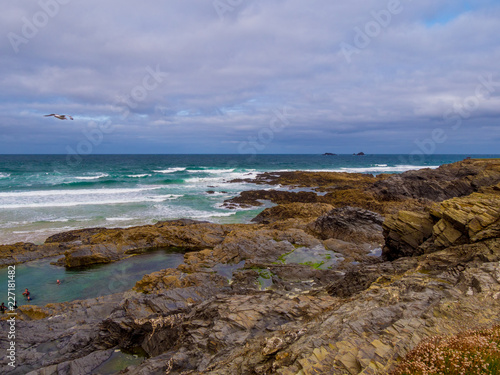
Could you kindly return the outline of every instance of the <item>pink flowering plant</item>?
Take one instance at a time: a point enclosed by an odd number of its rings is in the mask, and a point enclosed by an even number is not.
[[[500,325],[489,329],[464,332],[455,336],[437,336],[424,341],[413,350],[409,352],[399,367],[390,374],[393,375],[487,375],[500,375]]]

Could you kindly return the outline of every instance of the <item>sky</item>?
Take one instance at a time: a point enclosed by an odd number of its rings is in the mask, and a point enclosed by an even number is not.
[[[163,153],[298,154],[363,152],[390,154],[500,153],[500,1],[386,0],[207,0],[134,1],[126,0],[40,0],[31,2],[11,1],[3,3],[0,22],[0,154],[19,153],[94,154],[117,153]],[[51,113],[71,115],[75,120],[63,120],[43,116]]]

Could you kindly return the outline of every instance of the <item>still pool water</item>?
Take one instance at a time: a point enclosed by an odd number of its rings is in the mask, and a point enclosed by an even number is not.
[[[113,375],[118,373],[123,370],[129,366],[136,366],[142,363],[145,358],[137,355],[128,354],[124,353],[119,350],[115,350],[108,360],[103,363],[92,371],[92,375]]]
[[[118,262],[76,269],[69,269],[49,264],[60,257],[50,258],[29,262],[24,264],[16,265],[15,281],[17,302],[19,306],[26,304],[43,305],[50,303],[63,302],[97,297],[125,291],[133,287],[144,275],[167,268],[175,268],[183,262],[183,254],[165,250],[157,250],[125,259]],[[8,267],[2,267],[0,271],[0,283],[2,292],[0,302],[7,302]],[[26,287],[29,291],[32,301],[28,302],[22,294]],[[57,284],[58,279],[61,283]]]

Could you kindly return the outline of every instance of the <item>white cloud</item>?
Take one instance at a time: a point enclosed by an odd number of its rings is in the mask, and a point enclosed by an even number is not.
[[[41,150],[50,142],[61,152],[69,140],[60,124],[48,121],[42,114],[56,112],[76,115],[71,135],[77,139],[87,119],[109,117],[119,126],[103,145],[103,151],[133,150],[138,142],[159,142],[166,134],[181,152],[200,152],[205,142],[224,142],[223,152],[237,152],[236,139],[243,140],[267,126],[275,110],[287,105],[295,109],[288,131],[277,135],[270,146],[278,150],[315,150],[337,134],[349,134],[345,147],[355,144],[370,131],[370,137],[381,137],[373,144],[382,144],[387,134],[402,140],[398,152],[406,151],[413,141],[415,124],[430,130],[454,103],[474,94],[479,76],[490,73],[500,82],[497,65],[500,57],[499,23],[500,9],[493,1],[477,1],[473,9],[443,1],[401,2],[401,12],[392,15],[389,23],[347,62],[339,47],[342,42],[354,45],[355,27],[362,29],[375,19],[372,13],[386,10],[389,2],[376,0],[351,2],[258,0],[246,1],[220,17],[210,1],[176,0],[163,3],[145,1],[140,4],[127,0],[89,1],[84,2],[70,1],[47,19],[47,24],[14,51],[8,37],[11,32],[23,37],[23,26],[42,10],[38,3],[9,2],[0,16],[0,62],[3,68],[0,74],[0,147],[28,152],[33,146]],[[483,101],[467,120],[481,122],[486,116],[493,127],[500,111],[498,101],[500,90],[498,85],[491,98]],[[167,74],[164,80],[138,100],[130,99],[140,92],[148,67],[157,67]],[[128,97],[129,106],[117,99]],[[29,138],[20,136],[27,132],[35,136]],[[132,114],[123,119],[125,108]],[[484,147],[484,141],[470,142]],[[464,148],[456,141],[457,152]],[[58,0],[44,0],[45,5]],[[385,152],[383,147],[371,152]]]

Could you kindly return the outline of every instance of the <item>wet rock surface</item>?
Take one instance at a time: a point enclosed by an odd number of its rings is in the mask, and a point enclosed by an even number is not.
[[[0,363],[0,372],[12,374],[89,374],[109,359],[114,350],[146,352],[145,362],[118,369],[116,373],[139,374],[386,374],[423,339],[433,335],[457,333],[465,327],[472,328],[500,323],[500,263],[498,161],[467,160],[444,168],[444,178],[431,171],[382,177],[294,173],[266,174],[259,181],[306,186],[328,193],[323,195],[310,192],[321,199],[337,198],[351,189],[365,197],[360,205],[294,201],[265,210],[253,224],[222,225],[183,220],[127,229],[93,229],[53,236],[44,246],[66,254],[66,263],[108,261],[159,246],[185,248],[184,263],[175,269],[168,269],[146,275],[130,291],[93,299],[43,306],[22,306],[18,309],[17,338],[17,363],[23,365],[13,371],[4,363]],[[0,247],[4,259],[23,259],[44,249],[27,243]],[[445,187],[447,177],[458,187],[446,193],[446,200],[430,199],[423,185],[427,177],[433,192]],[[7,324],[4,316],[0,321],[0,328],[5,332]],[[0,350],[6,350],[7,340],[1,338]]]

